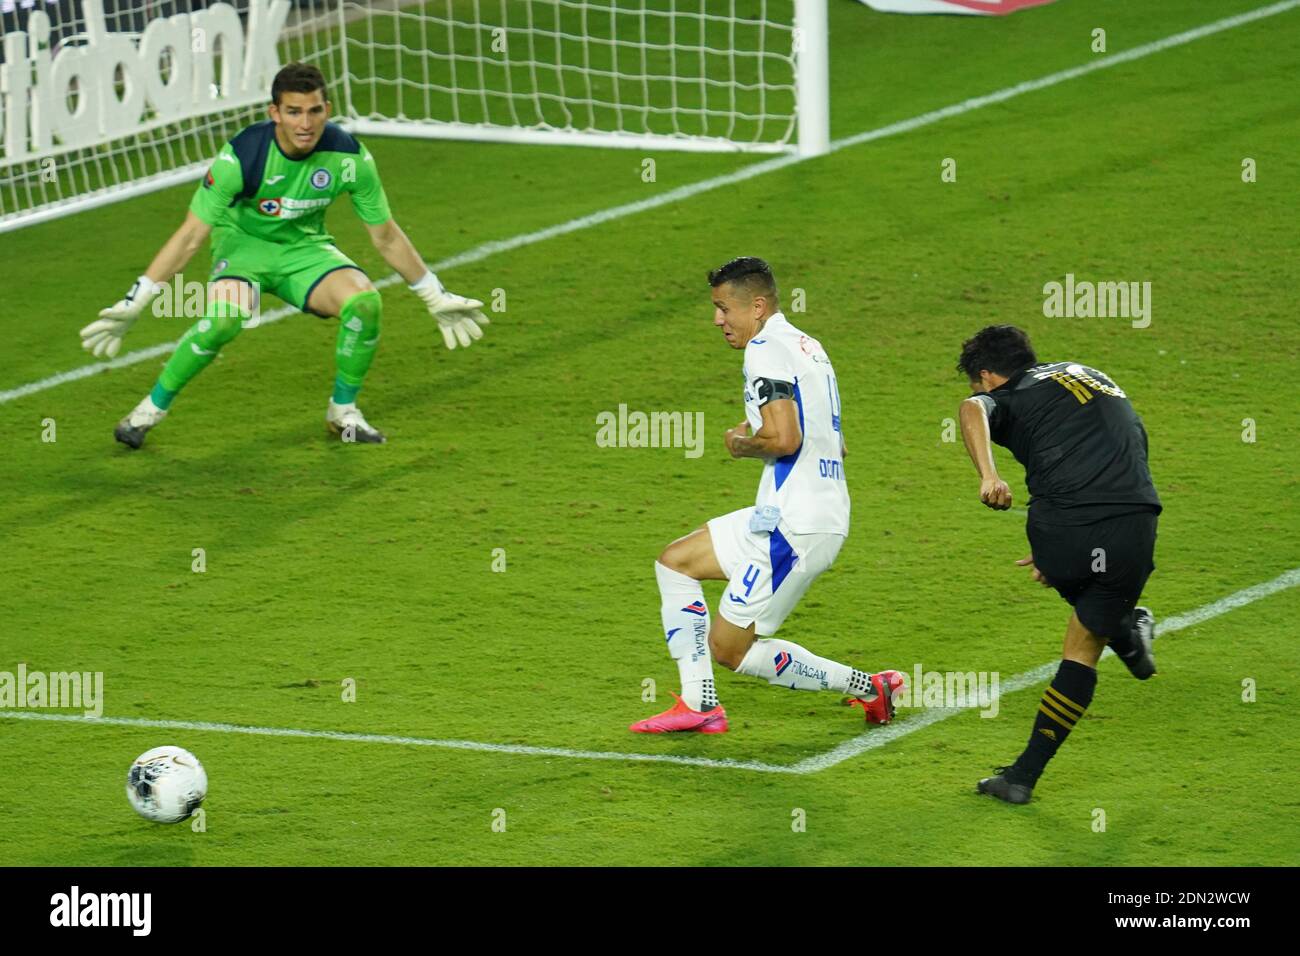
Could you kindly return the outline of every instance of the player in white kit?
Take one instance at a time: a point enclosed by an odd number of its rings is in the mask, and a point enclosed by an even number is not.
[[[712,672],[712,659],[735,671],[793,689],[835,691],[862,705],[868,722],[885,724],[895,715],[891,697],[903,684],[903,674],[892,670],[873,674],[815,655],[799,645],[773,636],[815,578],[832,564],[848,533],[850,508],[844,469],[839,396],[833,368],[821,344],[792,325],[779,310],[778,291],[769,265],[761,259],[742,256],[710,273],[715,323],[732,349],[744,349],[744,396],[746,420],[726,432],[725,443],[733,458],[759,458],[764,464],[755,505],[726,514],[667,546],[656,563],[663,626],[670,655],[678,664],[683,690],[672,709],[632,725],[633,732],[726,732],[726,714],[718,700]],[[711,621],[701,585],[702,580],[727,580],[717,619]]]

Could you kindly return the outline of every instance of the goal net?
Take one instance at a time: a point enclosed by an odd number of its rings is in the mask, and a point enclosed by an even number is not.
[[[792,143],[796,130],[796,41],[793,0],[427,0],[368,7],[368,15],[348,28],[342,54],[349,107],[358,130],[424,136],[661,148],[780,151]],[[359,13],[364,5],[347,0],[343,9]]]
[[[822,153],[827,144],[825,0],[341,0],[0,0],[0,232],[192,179],[236,131],[264,116],[271,78],[284,62],[314,62],[327,76],[336,119],[359,134],[668,149]]]

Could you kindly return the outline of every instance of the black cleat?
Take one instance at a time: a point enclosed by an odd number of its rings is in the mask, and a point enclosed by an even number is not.
[[[127,421],[123,420],[115,427],[114,436],[117,441],[128,446],[133,449],[140,449],[145,439],[147,429],[131,427]]]
[[[147,395],[131,412],[116,425],[113,435],[117,441],[133,449],[140,449],[148,432],[166,417],[167,412],[154,405]]]
[[[1014,783],[1007,780],[1006,773],[1011,769],[1007,767],[995,768],[995,776],[982,779],[977,783],[977,792],[989,795],[1008,803],[1022,805],[1030,802],[1033,787]]]
[[[1151,611],[1144,607],[1136,607],[1134,611],[1134,621],[1132,633],[1134,641],[1134,646],[1127,656],[1116,654],[1135,677],[1140,680],[1145,680],[1156,674],[1156,665],[1152,651],[1154,636],[1155,620]]]

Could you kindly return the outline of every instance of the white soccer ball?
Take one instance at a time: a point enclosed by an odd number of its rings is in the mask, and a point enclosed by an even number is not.
[[[173,746],[164,746],[149,750],[136,759],[129,770],[126,786],[127,797],[133,809],[148,820],[159,823],[174,823],[186,819],[203,801],[207,792],[207,778],[203,767],[196,757],[186,750]]]

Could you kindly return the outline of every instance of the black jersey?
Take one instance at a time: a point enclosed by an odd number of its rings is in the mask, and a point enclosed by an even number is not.
[[[1086,524],[1113,516],[1147,510],[1159,513],[1161,506],[1147,463],[1148,440],[1143,424],[1124,393],[1108,376],[1092,368],[1068,361],[1035,366],[1021,372],[990,392],[974,396],[987,409],[992,440],[1010,450],[1025,468],[1031,519],[1052,524]]]

